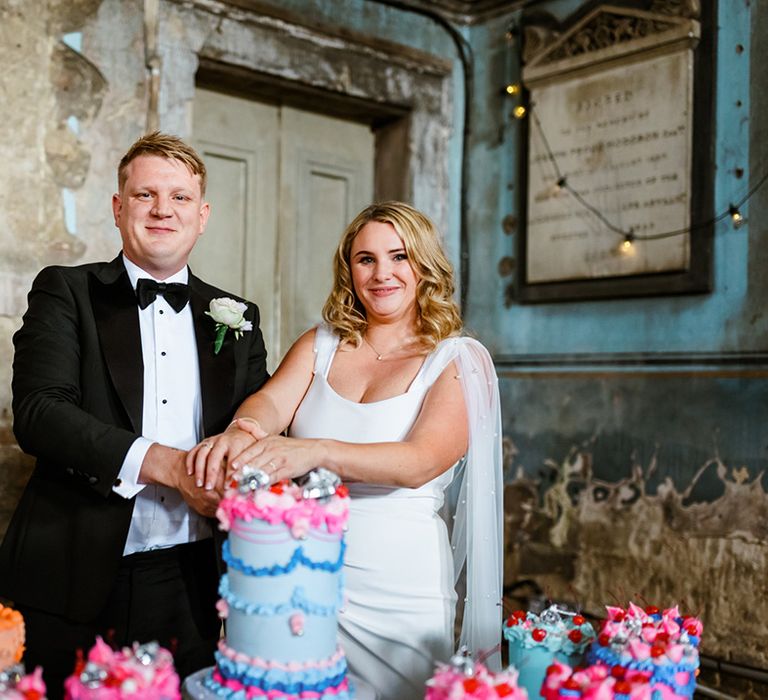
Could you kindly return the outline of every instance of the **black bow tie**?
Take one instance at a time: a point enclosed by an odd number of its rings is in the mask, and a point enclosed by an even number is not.
[[[137,282],[136,290],[139,307],[143,309],[153,303],[158,295],[162,295],[168,303],[177,313],[181,311],[188,302],[190,297],[189,285],[180,283],[171,283],[157,282],[151,279],[145,278],[140,278]]]

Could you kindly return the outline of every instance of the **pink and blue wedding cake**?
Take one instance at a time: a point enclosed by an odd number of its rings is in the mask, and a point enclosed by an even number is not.
[[[587,657],[588,663],[604,665],[614,677],[630,674],[646,675],[649,684],[663,700],[687,700],[693,697],[699,665],[699,646],[703,629],[702,623],[697,617],[681,614],[677,606],[662,611],[653,605],[643,608],[631,603],[626,609],[619,607],[606,607],[607,617],[602,623],[597,640],[590,649]]]
[[[557,605],[552,605],[539,615],[531,612],[516,611],[509,616],[503,626],[503,635],[509,644],[509,663],[516,668],[519,673],[518,683],[527,690],[530,699],[541,698],[540,692],[548,667],[556,661],[571,665],[577,665],[583,660],[586,649],[595,639],[594,629],[584,617]]]
[[[222,552],[228,571],[220,581],[218,612],[225,621],[226,638],[220,642],[215,668],[201,681],[205,689],[226,700],[248,700],[262,698],[273,700],[350,700],[346,658],[337,640],[337,615],[343,603],[342,569],[345,549],[344,533],[348,519],[349,497],[336,476],[322,469],[311,472],[304,485],[286,482],[270,486],[264,472],[247,469],[222,498],[217,514],[221,528],[229,533]]]

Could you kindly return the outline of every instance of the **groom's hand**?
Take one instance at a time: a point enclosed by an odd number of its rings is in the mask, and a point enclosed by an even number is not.
[[[163,485],[178,490],[180,494],[189,507],[205,517],[214,517],[220,499],[223,492],[223,477],[213,488],[208,490],[197,487],[193,477],[187,474],[185,462],[187,455],[185,451],[153,443],[147,452],[141,467],[140,479],[142,483]]]

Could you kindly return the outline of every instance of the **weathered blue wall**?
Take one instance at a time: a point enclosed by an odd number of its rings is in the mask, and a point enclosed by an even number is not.
[[[551,595],[575,598],[595,613],[608,601],[635,596],[663,605],[681,601],[703,615],[707,628],[705,653],[766,668],[765,632],[759,623],[748,623],[737,641],[724,621],[755,616],[734,602],[734,588],[749,600],[762,599],[768,553],[768,332],[765,234],[768,182],[741,208],[749,223],[735,230],[728,218],[715,225],[712,292],[704,294],[524,305],[507,296],[513,278],[519,195],[520,124],[508,114],[516,101],[499,95],[500,87],[520,79],[520,38],[510,44],[503,35],[516,13],[470,29],[477,58],[470,196],[471,280],[467,325],[494,351],[501,380],[507,463],[507,584],[530,578]],[[706,219],[729,209],[768,169],[765,71],[759,56],[766,54],[766,5],[745,0],[721,0],[718,9],[716,73],[715,206]],[[582,4],[563,1],[535,5],[562,22]]]

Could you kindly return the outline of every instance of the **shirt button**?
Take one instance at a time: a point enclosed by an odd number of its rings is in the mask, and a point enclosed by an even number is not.
[[[159,314],[161,314],[161,315],[165,312],[162,310],[163,309],[159,310]]]
[[[161,351],[161,356],[166,356],[166,352],[165,351]]]
[[[162,404],[167,404],[167,400],[165,399],[163,399],[162,402]]]

